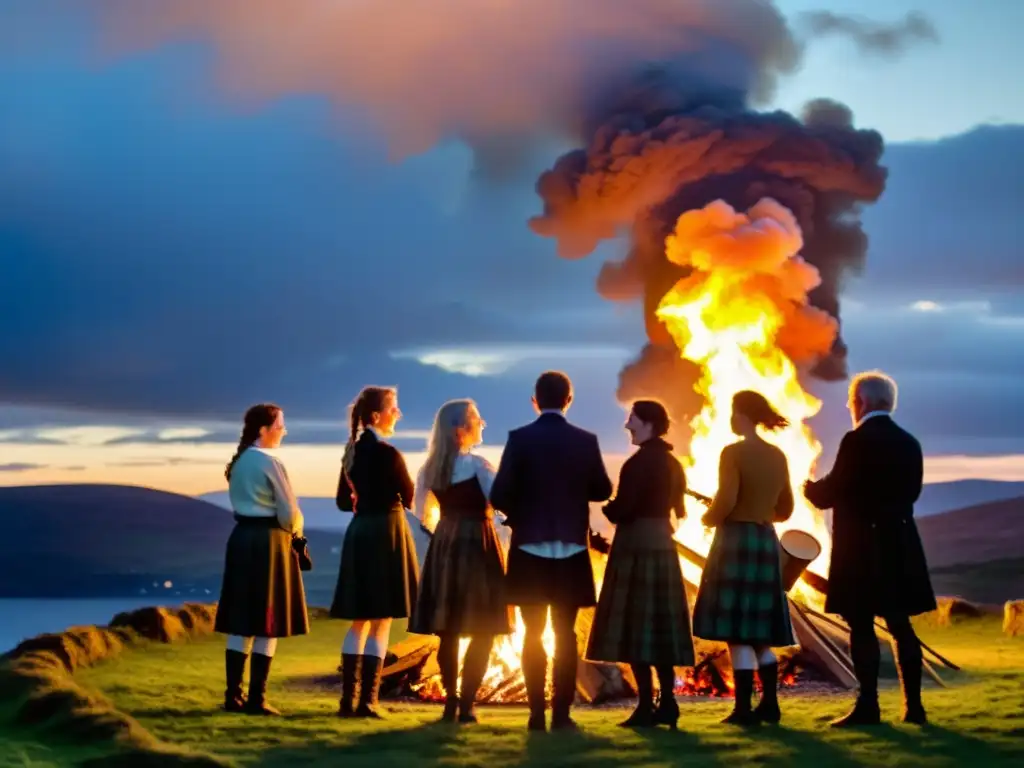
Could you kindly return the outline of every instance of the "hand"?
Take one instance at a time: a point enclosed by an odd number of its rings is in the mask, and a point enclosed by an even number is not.
[[[704,514],[701,519],[701,524],[706,528],[715,528],[715,523],[711,520],[709,514]]]
[[[611,547],[611,543],[600,534],[591,529],[589,532],[589,542],[592,549],[602,554],[609,554]]]

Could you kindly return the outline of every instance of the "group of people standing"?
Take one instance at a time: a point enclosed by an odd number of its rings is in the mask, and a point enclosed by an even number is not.
[[[795,645],[774,524],[789,519],[795,504],[785,455],[760,435],[788,424],[758,392],[740,391],[732,401],[732,427],[739,439],[721,454],[718,489],[701,522],[715,532],[691,617],[673,533],[685,511],[686,475],[667,440],[669,416],[663,405],[650,399],[633,402],[625,426],[637,450],[622,466],[615,497],[596,436],[569,423],[565,415],[573,400],[572,383],[563,373],[550,371],[539,376],[533,394],[538,419],[510,433],[497,470],[476,452],[485,424],[472,400],[450,400],[435,416],[426,459],[414,483],[400,452],[387,442],[401,416],[394,388],[364,387],[353,404],[337,493],[338,509],[355,513],[345,535],[331,617],[352,622],[342,644],[341,717],[378,718],[377,702],[393,619],[408,619],[408,632],[439,636],[438,662],[445,694],[443,722],[476,723],[474,701],[486,671],[495,637],[513,632],[514,606],[519,608],[525,630],[521,661],[529,708],[529,730],[546,730],[546,677],[548,658],[541,639],[549,614],[555,636],[551,730],[571,730],[579,652],[575,624],[580,608],[597,606],[585,654],[589,660],[630,664],[638,685],[638,705],[622,725],[632,727],[676,726],[680,712],[673,693],[676,668],[695,664],[693,636],[728,643],[735,682],[735,704],[725,722],[740,725],[779,722],[778,665],[772,648]],[[908,723],[926,721],[920,695],[920,647],[908,617],[935,608],[923,554],[911,514],[922,480],[920,446],[888,417],[895,406],[895,383],[880,373],[859,376],[849,390],[855,429],[844,438],[832,474],[805,486],[806,497],[817,506],[835,509],[835,539],[827,608],[849,620],[860,692],[855,709],[835,725],[878,723],[878,645],[873,632],[874,616],[883,615],[897,639]],[[229,540],[216,630],[227,635],[225,709],[256,714],[278,714],[266,699],[267,681],[277,638],[307,633],[309,628],[296,543],[301,542],[303,519],[283,465],[272,453],[286,433],[281,408],[264,404],[247,411],[241,442],[226,471],[237,524]],[[590,528],[590,503],[607,502],[603,512],[615,529],[598,600],[589,549],[601,540]],[[440,513],[421,571],[406,509],[421,519],[435,504]],[[495,529],[495,513],[512,534],[507,553]],[[245,660],[251,659],[249,696],[242,695]],[[470,638],[459,676],[459,639]],[[753,708],[755,673],[761,684],[760,702]],[[654,675],[661,693],[655,703]]]

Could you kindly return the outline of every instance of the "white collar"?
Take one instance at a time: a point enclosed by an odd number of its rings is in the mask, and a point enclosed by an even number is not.
[[[857,422],[856,427],[858,428],[870,419],[881,416],[891,417],[891,412],[883,410],[876,410],[867,413]]]

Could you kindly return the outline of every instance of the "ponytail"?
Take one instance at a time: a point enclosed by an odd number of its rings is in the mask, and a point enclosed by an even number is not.
[[[346,475],[350,472],[355,459],[355,446],[362,430],[371,425],[372,414],[383,410],[387,397],[396,395],[396,390],[391,387],[367,386],[362,389],[357,397],[350,406],[350,431],[342,459],[343,470]]]
[[[789,421],[775,410],[764,396],[759,393],[749,390],[743,390],[733,396],[733,409],[747,418],[755,424],[763,427],[768,430],[775,431],[783,429],[789,425]]]

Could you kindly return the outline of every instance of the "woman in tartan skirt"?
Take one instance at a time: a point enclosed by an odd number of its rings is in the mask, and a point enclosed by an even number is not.
[[[355,513],[345,532],[338,578],[330,617],[352,621],[342,645],[342,693],[337,714],[341,717],[381,718],[376,707],[393,618],[408,618],[416,599],[420,567],[405,510],[413,504],[414,486],[401,453],[383,439],[391,436],[401,415],[395,388],[365,386],[350,409],[351,434],[343,456],[336,501],[339,509]],[[356,702],[357,681],[361,691]]]
[[[473,400],[455,400],[444,404],[435,417],[427,457],[417,479],[414,513],[422,522],[431,501],[439,507],[440,515],[426,555],[418,598],[409,623],[410,633],[439,635],[438,663],[446,696],[442,722],[477,723],[473,702],[487,669],[495,635],[511,634],[514,616],[505,596],[505,556],[493,523],[493,511],[487,499],[496,471],[485,458],[470,451],[481,442],[484,423]],[[470,637],[463,664],[461,696],[457,695],[460,637]]]
[[[759,426],[773,431],[787,427],[788,421],[776,412],[764,397],[753,391],[742,391],[733,396],[732,430],[742,439],[724,448],[720,459],[718,492],[701,522],[717,530],[702,575],[694,616],[694,634],[702,638],[729,643],[735,683],[735,707],[724,722],[741,725],[779,721],[781,717],[777,696],[778,664],[771,648],[795,644],[782,580],[779,543],[772,523],[788,520],[794,507],[787,460],[782,451],[763,440],[756,431]],[[762,685],[762,697],[757,709],[751,710],[755,666]]]
[[[593,661],[630,663],[637,682],[639,704],[631,716],[620,725],[627,727],[650,727],[662,724],[675,728],[680,712],[674,696],[674,666],[693,666],[695,659],[683,576],[673,539],[674,517],[683,517],[686,482],[682,467],[671,451],[673,447],[662,438],[669,430],[669,418],[663,404],[645,399],[634,403],[626,423],[632,442],[640,447],[622,466],[616,497],[605,506],[604,515],[617,526],[590,635],[586,657]],[[654,710],[652,667],[657,671],[660,689],[658,710]]]

